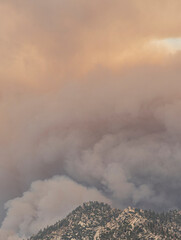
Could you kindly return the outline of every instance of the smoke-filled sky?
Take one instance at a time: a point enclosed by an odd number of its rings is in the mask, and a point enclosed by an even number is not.
[[[122,208],[130,206],[162,211],[181,207],[181,93],[181,0],[113,0],[98,0],[94,1],[76,0],[40,0],[36,1],[22,0],[0,0],[0,148],[0,240],[18,240],[36,233],[39,229],[51,224],[64,217],[76,207],[86,201],[93,200],[108,202],[114,207]]]

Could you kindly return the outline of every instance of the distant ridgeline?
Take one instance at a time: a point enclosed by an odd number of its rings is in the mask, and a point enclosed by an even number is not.
[[[158,214],[153,211],[142,210],[129,207],[122,211],[122,210],[112,208],[107,204],[96,202],[90,202],[82,204],[84,206],[80,206],[73,211],[64,219],[58,222],[51,226],[39,231],[37,235],[31,237],[29,240],[99,240],[120,240],[126,239],[138,240],[136,239],[145,240],[155,240],[168,240],[181,239],[181,211],[176,210],[165,213]]]

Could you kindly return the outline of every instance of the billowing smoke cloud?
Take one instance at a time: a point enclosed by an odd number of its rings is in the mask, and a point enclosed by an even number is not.
[[[177,193],[181,191],[180,178],[181,163],[180,158],[181,153],[180,138],[180,112],[181,104],[179,94],[180,84],[177,79],[173,81],[167,73],[160,74],[153,81],[151,86],[143,71],[143,77],[134,81],[135,75],[129,74],[115,78],[110,78],[109,74],[99,74],[84,83],[73,83],[61,89],[48,94],[28,96],[21,95],[16,101],[3,101],[8,104],[6,108],[6,124],[12,128],[8,141],[8,147],[4,146],[1,151],[3,162],[1,178],[1,188],[3,192],[2,203],[14,197],[18,197],[27,190],[31,182],[41,179],[48,179],[55,175],[65,175],[71,178],[75,187],[66,190],[71,194],[66,195],[67,211],[85,200],[91,199],[91,192],[85,190],[87,197],[71,202],[67,201],[70,196],[79,194],[80,184],[84,190],[86,187],[95,189],[115,206],[124,208],[129,205],[145,208],[153,208],[159,210],[174,208],[180,208],[180,199]],[[46,206],[42,205],[41,217],[37,209],[32,209],[35,204],[28,199],[38,192],[40,199],[48,198],[52,180],[45,180],[45,182],[36,182],[32,185],[32,189],[21,198],[17,198],[6,205],[8,215],[4,220],[3,226],[23,234],[29,234],[37,231],[38,227],[53,221],[64,216],[65,212],[58,208],[57,204],[52,204],[55,208],[45,210]],[[57,187],[64,185],[68,186],[68,182],[54,178]],[[92,196],[98,199],[104,199],[96,192]],[[64,202],[59,196],[60,206],[64,206]],[[166,80],[169,87],[168,90],[164,88]],[[22,207],[23,203],[28,205],[28,209]],[[36,191],[36,185],[43,190]],[[22,208],[18,215],[18,207]],[[55,187],[55,192],[59,193]],[[43,204],[40,200],[39,205]]]
[[[1,117],[0,142],[0,219],[2,223],[0,238],[4,240],[12,240],[35,233],[41,228],[60,219],[84,201],[95,200],[110,202],[114,206],[123,208],[129,205],[144,208],[152,208],[158,210],[165,210],[181,207],[179,195],[181,188],[180,174],[181,170],[181,94],[180,71],[181,57],[180,52],[170,55],[169,51],[149,45],[151,40],[177,36],[181,35],[178,31],[181,22],[180,15],[181,2],[175,0],[171,7],[168,0],[155,1],[155,8],[146,5],[145,1],[118,1],[112,2],[103,0],[91,2],[67,0],[50,2],[46,0],[35,2],[0,0],[0,12],[3,19],[0,24],[1,42],[0,49],[3,57],[0,61],[0,113]]]
[[[50,224],[53,224],[60,219],[66,216],[67,213],[71,211],[79,205],[85,202],[92,200],[97,200],[105,202],[109,202],[106,198],[102,196],[100,192],[95,189],[91,188],[89,189],[80,185],[69,179],[64,177],[55,177],[48,180],[43,181],[39,181],[33,182],[29,191],[24,193],[23,196],[15,199],[6,203],[6,207],[8,208],[7,216],[1,227],[2,234],[6,234],[10,239],[15,237],[18,232],[20,236],[24,237],[28,235],[33,235],[33,233],[37,232],[41,229]]]

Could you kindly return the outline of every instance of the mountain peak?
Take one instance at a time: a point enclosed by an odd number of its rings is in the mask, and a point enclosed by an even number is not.
[[[108,240],[131,239],[129,240],[142,239],[146,240],[149,239],[161,240],[174,239],[181,239],[181,216],[180,212],[176,210],[165,213],[155,213],[154,211],[150,211],[128,207],[122,211],[122,210],[111,208],[111,206],[107,204],[98,202],[87,202],[82,205],[78,207],[73,211],[64,219],[45,229],[40,231],[37,235],[31,237],[30,240],[69,240],[67,239],[76,240]]]

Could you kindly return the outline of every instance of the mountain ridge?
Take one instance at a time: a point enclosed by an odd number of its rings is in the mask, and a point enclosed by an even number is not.
[[[100,240],[117,240],[121,239],[130,240],[142,239],[146,240],[148,239],[157,240],[171,240],[181,239],[181,211],[177,210],[170,211],[165,213],[157,213],[153,211],[149,210],[145,210],[129,207],[123,210],[112,208],[109,204],[101,203],[96,201],[94,202],[88,202],[78,207],[69,214],[68,213],[67,217],[51,226],[49,226],[43,230],[41,230],[35,235],[29,238],[28,240]]]

